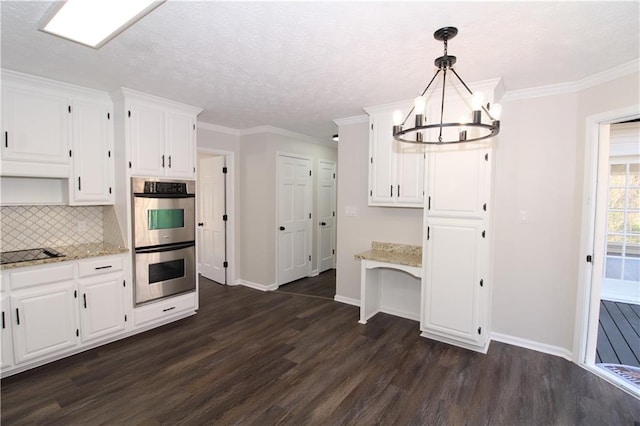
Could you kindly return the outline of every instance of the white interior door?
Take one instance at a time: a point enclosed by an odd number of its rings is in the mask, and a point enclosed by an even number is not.
[[[278,264],[278,286],[310,275],[311,269],[310,243],[311,233],[311,160],[280,155],[278,159]]]
[[[326,161],[320,161],[318,173],[318,246],[318,273],[334,268],[335,250],[335,176],[336,168],[335,163]]]
[[[197,191],[198,203],[199,255],[200,273],[205,277],[222,284],[226,284],[226,270],[223,265],[226,259],[225,228],[224,216],[226,212],[225,199],[225,175],[223,171],[225,164],[224,156],[202,157],[199,162],[199,168]]]

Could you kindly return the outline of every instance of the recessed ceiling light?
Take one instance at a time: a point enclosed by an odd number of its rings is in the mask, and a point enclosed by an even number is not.
[[[60,6],[56,5],[52,11],[50,16],[39,29],[45,32],[85,45],[98,49],[121,32],[164,2],[165,0],[158,1],[154,0],[68,0]]]

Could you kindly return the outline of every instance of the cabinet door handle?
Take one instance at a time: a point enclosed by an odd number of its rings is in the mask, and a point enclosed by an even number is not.
[[[6,312],[2,311],[2,329],[5,329],[6,328],[5,321],[5,313]]]
[[[95,267],[94,269],[96,270],[107,269],[112,267],[112,265],[107,265],[105,266]]]
[[[174,310],[175,308],[175,306],[174,306],[167,308],[163,309],[163,312],[168,312],[166,311]]]
[[[87,293],[83,294],[83,303],[85,310],[87,307],[86,294]]]
[[[168,166],[169,168],[173,167],[171,165],[171,160],[172,156],[170,154],[168,157]]]
[[[279,229],[280,231],[284,231],[285,229],[285,227],[284,226],[280,226]]]
[[[400,197],[400,185],[397,185],[397,196]]]
[[[164,169],[165,165],[165,155],[163,155],[161,156],[162,162],[162,166]]]
[[[393,197],[393,185],[390,185],[390,196]]]
[[[5,147],[8,147],[8,131],[5,131]]]
[[[19,312],[19,308],[16,308],[16,317],[17,325],[20,325],[20,319]]]
[[[81,191],[81,177],[78,177],[78,190]]]

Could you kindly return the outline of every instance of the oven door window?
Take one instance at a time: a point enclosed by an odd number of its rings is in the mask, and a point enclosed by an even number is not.
[[[149,280],[148,284],[152,284],[164,281],[181,278],[185,276],[185,263],[184,259],[174,260],[151,264],[148,266],[149,270]]]
[[[147,211],[147,226],[148,230],[158,230],[167,229],[184,228],[185,222],[185,214],[184,209],[151,209]]]

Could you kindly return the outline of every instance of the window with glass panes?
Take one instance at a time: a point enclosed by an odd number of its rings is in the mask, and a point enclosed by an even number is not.
[[[608,192],[608,208],[607,245],[605,269],[605,278],[632,281],[640,281],[640,162],[627,162],[610,165]]]

